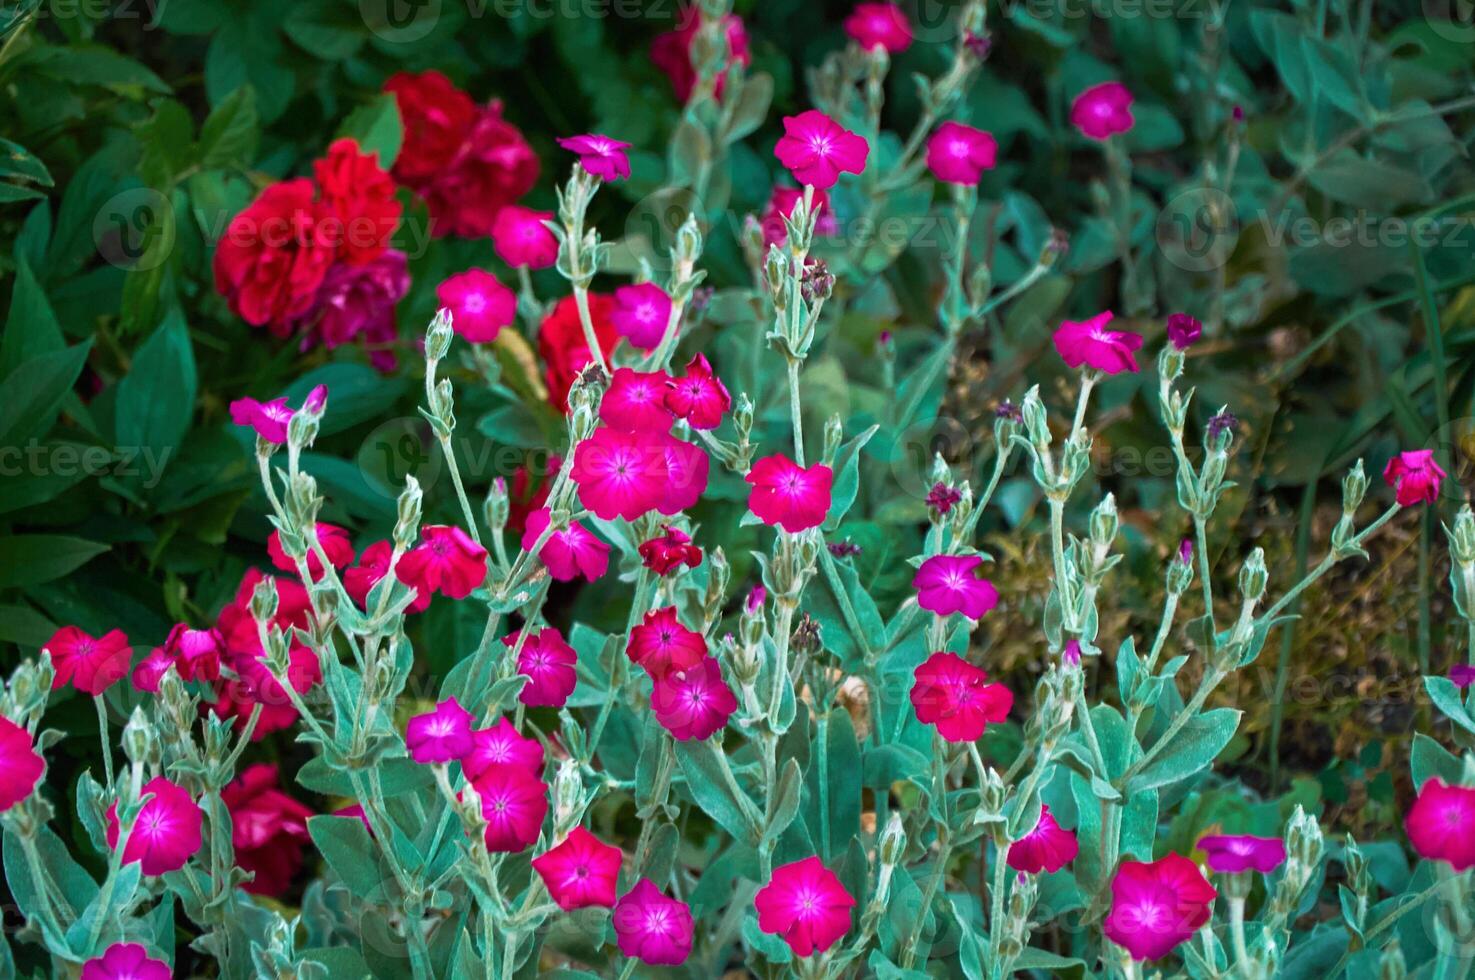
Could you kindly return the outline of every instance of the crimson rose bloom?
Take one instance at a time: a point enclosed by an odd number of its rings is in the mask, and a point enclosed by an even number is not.
[[[377,156],[363,153],[354,139],[342,138],[330,144],[326,157],[314,163],[314,173],[324,201],[336,220],[339,258],[353,264],[362,264],[374,260],[385,251],[401,216],[402,206],[395,194],[395,184],[379,164]]]
[[[214,273],[217,291],[226,298],[233,312],[253,326],[270,325],[274,333],[284,337],[290,330],[289,321],[306,313],[313,305],[320,286],[338,251],[330,206],[317,200],[313,182],[305,177],[272,184],[232,219],[214,257]]]
[[[477,109],[472,99],[439,71],[427,71],[418,74],[398,73],[386,80],[382,90],[394,94],[404,128],[404,142],[392,170],[395,180],[413,187],[431,178],[448,166],[470,132],[477,116]]]
[[[274,764],[259,763],[250,766],[222,790],[221,797],[232,818],[232,838],[238,866],[255,874],[255,879],[240,886],[247,892],[276,897],[284,895],[303,862],[303,851],[309,839],[306,821],[313,811],[280,789],[278,767]]]
[[[539,159],[518,129],[503,117],[501,102],[493,101],[480,114],[460,150],[447,168],[416,190],[425,198],[433,219],[432,232],[437,237],[449,235],[471,238],[490,237],[501,209],[512,204],[536,184],[540,167]]]
[[[575,300],[571,295],[559,301],[540,326],[538,340],[539,354],[545,366],[545,378],[551,404],[564,412],[568,411],[567,396],[576,376],[593,358],[585,341]],[[616,303],[612,296],[590,292],[588,296],[591,319],[596,337],[603,351],[611,351],[619,338],[612,318]]]

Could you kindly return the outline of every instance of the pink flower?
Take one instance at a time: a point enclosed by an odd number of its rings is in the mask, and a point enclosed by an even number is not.
[[[781,527],[787,532],[796,533],[818,526],[824,522],[831,504],[832,470],[823,464],[815,464],[803,469],[781,453],[756,460],[744,480],[752,486],[748,508],[766,524]]]
[[[434,711],[417,715],[409,720],[406,733],[406,744],[412,759],[423,764],[458,761],[473,749],[472,732],[474,717],[453,697],[438,703]]]
[[[394,349],[398,339],[395,309],[411,284],[406,253],[390,248],[377,257],[363,264],[336,263],[327,272],[310,309],[288,323],[288,332],[301,334],[303,350],[318,342],[330,350],[361,337],[374,368],[389,372],[398,364]]]
[[[996,163],[997,143],[994,137],[988,132],[955,122],[950,121],[942,124],[927,142],[927,166],[938,180],[948,183],[973,186],[978,184],[984,171],[993,169]]]
[[[518,657],[518,672],[529,678],[529,683],[523,687],[518,699],[525,705],[563,707],[577,685],[577,655],[558,630],[550,627],[531,635],[524,641]],[[504,638],[503,643],[510,648],[515,648],[518,634],[514,633]]]
[[[795,207],[803,197],[803,191],[797,188],[775,186],[772,192],[769,203],[761,219],[761,225],[765,246],[785,244],[787,238],[787,227],[783,219],[791,215]],[[815,230],[820,237],[834,235],[840,228],[831,210],[828,194],[822,190],[815,190],[812,197],[812,209],[816,219]]]
[[[655,509],[668,516],[677,514],[695,505],[707,488],[709,480],[710,459],[701,447],[664,433],[653,433],[651,438],[660,448],[666,462],[667,482]]]
[[[66,626],[58,630],[42,647],[50,654],[55,673],[52,688],[58,689],[70,683],[80,692],[97,696],[128,673],[131,657],[131,650],[126,635],[120,630],[114,629],[96,639],[75,626]]]
[[[1200,339],[1202,332],[1202,323],[1192,316],[1182,313],[1174,313],[1167,318],[1166,325],[1167,334],[1170,342],[1177,350],[1182,351],[1187,349]]]
[[[229,407],[233,424],[252,427],[261,439],[274,444],[281,445],[287,442],[289,424],[296,410],[290,409],[286,398],[280,398],[264,403],[248,397],[231,402]],[[320,384],[310,391],[301,410],[320,412],[326,407],[327,387]]]
[[[1079,844],[1075,832],[1061,828],[1050,813],[1048,806],[1043,806],[1039,820],[1030,832],[1010,845],[1007,855],[1007,863],[1009,867],[1028,874],[1055,873],[1075,858],[1079,850]]]
[[[535,779],[541,779],[545,762],[544,748],[537,740],[520,735],[505,715],[489,728],[477,730],[472,733],[473,749],[461,760],[464,776],[475,784],[494,766],[510,766],[524,769]]]
[[[617,288],[615,294],[616,308],[611,318],[618,332],[635,346],[647,351],[654,350],[661,342],[667,329],[673,303],[668,294],[657,285],[648,282]]]
[[[670,79],[677,98],[684,103],[688,100],[697,80],[697,75],[691,60],[691,45],[702,25],[693,5],[678,29],[658,35],[652,43],[650,53],[652,63]],[[729,64],[751,65],[748,36],[742,19],[736,15],[728,15],[722,18],[727,37]],[[720,102],[728,70],[724,69],[715,80],[714,95]]]
[[[1439,778],[1430,778],[1420,787],[1416,800],[1406,816],[1405,828],[1412,847],[1423,858],[1447,863],[1459,873],[1475,865],[1475,789],[1449,785]]]
[[[316,536],[321,549],[335,569],[342,568],[354,561],[355,552],[349,532],[345,528],[319,522],[316,526]],[[295,562],[283,551],[279,531],[274,529],[268,538],[267,549],[273,565],[280,570],[295,575],[298,570]],[[315,549],[309,545],[306,558],[309,573],[313,581],[319,581],[325,572]]]
[[[393,553],[393,545],[387,541],[380,541],[367,547],[359,558],[357,566],[347,569],[343,574],[343,583],[346,591],[359,605],[367,610],[369,592],[388,574],[389,563]],[[415,597],[407,608],[408,613],[422,612],[429,606],[431,597],[429,592],[416,591]]]
[[[682,565],[693,568],[699,566],[703,558],[703,553],[700,548],[692,544],[689,535],[679,529],[664,524],[662,534],[642,542],[637,550],[645,566],[661,576],[668,574],[671,570]]]
[[[919,721],[936,726],[938,733],[949,742],[971,742],[981,737],[989,724],[998,724],[1005,720],[1013,704],[1013,693],[1002,684],[988,683],[986,671],[949,652],[936,652],[916,668],[910,698]]]
[[[1405,507],[1425,503],[1434,503],[1437,499],[1442,481],[1447,475],[1435,460],[1433,450],[1403,451],[1388,461],[1383,474],[1386,484],[1395,488],[1397,503]]]
[[[235,717],[237,730],[244,728],[255,708],[260,705],[261,713],[252,740],[259,740],[272,732],[285,730],[297,721],[298,713],[288,694],[264,663],[263,656],[259,643],[252,649],[228,654],[228,663],[235,675],[234,679],[221,678],[217,685],[216,701],[211,708],[219,717]],[[308,647],[296,642],[290,644],[286,679],[296,693],[303,694],[321,680],[321,667],[316,654]]]
[[[657,507],[663,500],[668,490],[669,473],[665,448],[651,433],[629,433],[601,426],[587,439],[579,443],[573,458],[571,477],[578,489],[578,498],[585,507],[605,521],[620,517],[632,521]]]
[[[214,681],[219,678],[221,661],[225,644],[223,636],[218,629],[194,629],[180,622],[174,626],[166,638],[163,651],[173,662],[182,680]]]
[[[1206,854],[1208,867],[1215,872],[1232,874],[1244,872],[1252,869],[1265,874],[1271,873],[1286,861],[1287,855],[1283,839],[1241,835],[1217,835],[1204,837],[1199,840],[1197,847]]]
[[[411,185],[425,200],[432,218],[431,232],[436,237],[453,235],[482,240],[489,235],[501,210],[529,191],[536,184],[540,168],[539,158],[520,131],[504,117],[501,101],[494,99],[480,110],[463,143],[447,166],[434,174],[428,182]]]
[[[254,874],[253,880],[242,885],[243,890],[253,894],[280,897],[286,893],[303,864],[304,852],[310,839],[306,821],[314,811],[280,789],[278,767],[274,764],[259,763],[250,766],[222,790],[221,797],[231,816],[233,842],[237,866]]]
[[[647,612],[641,624],[632,628],[626,652],[631,661],[641,666],[654,679],[660,679],[669,673],[694,667],[707,657],[707,644],[702,634],[685,628],[678,620],[675,606],[669,606]]]
[[[846,130],[825,114],[816,110],[809,110],[799,115],[783,117],[785,135],[776,144],[775,155],[801,184],[809,184],[820,190],[826,190],[835,185],[842,172],[858,174],[864,170],[869,150],[868,142],[862,137]]]
[[[1120,82],[1106,82],[1086,89],[1077,96],[1073,103],[1070,116],[1072,123],[1085,137],[1102,142],[1115,134],[1128,132],[1135,125],[1131,110],[1134,99],[1129,90]]]
[[[223,638],[226,651],[233,654],[261,655],[261,649],[256,622],[249,611],[252,597],[258,584],[267,577],[259,569],[250,568],[243,576],[234,599],[222,609],[216,620],[216,627]],[[311,613],[310,603],[305,587],[296,580],[283,577],[271,577],[278,597],[277,613],[268,624],[286,631],[291,627],[307,628]]]
[[[1217,892],[1205,879],[1196,865],[1184,856],[1171,853],[1155,862],[1125,861],[1120,864],[1111,883],[1112,905],[1103,926],[1106,936],[1127,950],[1134,960],[1159,959],[1187,939],[1210,918]]]
[[[612,922],[622,956],[638,959],[649,965],[679,965],[685,962],[691,951],[694,928],[693,918],[687,903],[665,896],[649,878],[641,878],[632,889],[619,899],[614,908]]]
[[[439,592],[455,599],[464,599],[486,579],[486,551],[458,526],[427,525],[421,528],[421,542],[401,557],[395,568],[397,578],[423,595]]]
[[[34,740],[29,732],[6,717],[0,715],[0,812],[7,811],[30,796],[45,771],[45,761],[35,750]]]
[[[670,381],[664,396],[665,408],[671,413],[686,420],[693,429],[702,430],[714,429],[719,425],[724,414],[731,409],[732,399],[724,384],[714,373],[705,355],[698,353],[688,362],[683,375]]]
[[[1475,683],[1475,665],[1465,664],[1456,664],[1449,670],[1449,679],[1459,688],[1463,690]]]
[[[667,386],[671,379],[662,371],[640,372],[624,366],[614,370],[609,387],[602,397],[599,413],[601,421],[612,428],[631,431],[669,432],[673,421],[672,413],[666,409]]]
[[[913,35],[905,13],[894,3],[858,3],[843,24],[846,33],[864,50],[884,50],[893,54],[905,51],[913,42]]]
[[[836,875],[824,866],[816,855],[775,868],[770,879],[756,894],[754,899],[760,929],[766,933],[778,935],[789,945],[794,954],[803,957],[827,950],[848,931],[856,901],[846,890]]]
[[[122,859],[124,863],[140,862],[142,874],[154,876],[181,869],[202,845],[203,811],[183,788],[162,777],[155,777],[142,787],[142,796],[153,796],[143,805],[124,847]],[[117,816],[117,803],[113,802],[106,814],[106,840],[110,848],[117,848],[121,828]]]
[[[118,942],[109,946],[101,956],[86,961],[81,969],[80,980],[171,980],[173,974],[166,962],[148,956],[148,950],[140,944]]]
[[[613,181],[631,176],[630,164],[626,152],[633,144],[622,142],[600,134],[589,134],[568,138],[559,138],[555,141],[563,148],[579,155],[579,163],[588,174],[606,181]]]
[[[493,852],[515,853],[524,850],[537,840],[548,809],[548,786],[521,765],[490,765],[472,783],[480,797],[482,813],[487,825],[484,836],[487,848]]]
[[[976,573],[984,561],[980,556],[960,556],[936,555],[924,561],[914,577],[912,584],[918,591],[918,606],[941,616],[960,612],[969,619],[978,620],[996,606],[999,593],[989,581],[978,577]]]
[[[152,693],[158,693],[162,677],[174,664],[174,660],[160,647],[154,649],[134,667],[130,680],[136,690]]]
[[[559,581],[571,581],[581,575],[588,581],[595,581],[607,572],[610,547],[576,521],[572,521],[567,528],[553,532],[540,548],[539,557],[553,578]],[[521,544],[523,550],[531,550],[548,526],[551,518],[549,508],[544,507],[530,513],[527,518]]]
[[[565,911],[588,907],[613,907],[616,899],[616,885],[622,861],[622,852],[617,848],[604,844],[582,827],[575,827],[564,841],[533,860],[531,864],[542,879],[550,895],[558,906]]]
[[[651,699],[651,708],[658,722],[678,741],[707,738],[723,728],[737,707],[735,695],[723,679],[720,666],[714,658],[705,655],[694,667],[669,671],[655,679]]]
[[[1143,339],[1140,335],[1108,329],[1108,325],[1114,318],[1113,312],[1105,311],[1085,321],[1079,322],[1063,321],[1054,334],[1054,345],[1068,367],[1075,368],[1085,365],[1110,375],[1126,372],[1137,372],[1139,368],[1133,353],[1142,346]]]
[[[517,205],[510,205],[500,209],[491,231],[495,253],[505,262],[515,268],[542,269],[555,265],[559,246],[557,239],[544,223],[554,217],[553,212],[537,211]]]
[[[491,343],[502,329],[515,321],[517,308],[517,295],[489,273],[481,269],[473,268],[443,280],[437,288],[437,296],[440,306],[451,311],[454,332],[471,343]]]

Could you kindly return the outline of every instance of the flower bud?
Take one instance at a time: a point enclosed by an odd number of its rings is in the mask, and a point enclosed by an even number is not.
[[[1227,454],[1239,423],[1237,418],[1224,407],[1210,419],[1206,427],[1204,445],[1208,453]]]
[[[1397,937],[1393,935],[1384,947],[1380,956],[1378,980],[1406,980],[1408,974],[1406,962]]]
[[[506,526],[510,513],[510,497],[505,479],[499,476],[493,480],[485,501],[484,514],[486,521],[493,534],[500,534]]]
[[[832,414],[827,421],[824,430],[824,440],[823,461],[825,465],[833,468],[844,437],[843,423],[839,414]]]
[[[790,262],[787,255],[776,245],[770,245],[765,262],[764,280],[769,290],[771,300],[777,310],[786,309]],[[794,207],[796,212],[802,208],[802,201]]]
[[[427,362],[433,364],[444,358],[447,354],[453,338],[453,314],[449,309],[441,308],[434,316],[427,330],[425,345],[425,355]]]
[[[907,836],[900,814],[893,810],[882,833],[878,848],[878,854],[882,865],[894,867],[901,863],[907,843]]]
[[[1052,438],[1048,426],[1046,412],[1040,399],[1038,385],[1029,389],[1019,410],[1027,434],[1031,442],[1041,449],[1047,449],[1051,444]]]
[[[677,231],[671,255],[674,262],[683,266],[693,264],[701,254],[703,247],[703,237],[695,215],[690,213]]]
[[[1464,504],[1457,514],[1448,535],[1450,542],[1451,553],[1455,561],[1463,567],[1475,563],[1475,516],[1469,504]]]
[[[715,623],[720,616],[722,607],[730,580],[731,570],[722,548],[720,546],[713,549],[708,557],[709,579],[704,608],[705,618],[708,623]]]
[[[140,705],[136,706],[124,728],[122,736],[122,742],[125,754],[130,761],[147,765],[157,763],[161,756],[158,734]]]
[[[250,603],[250,611],[253,619],[259,622],[269,622],[276,616],[279,599],[275,583],[275,579],[271,576],[263,576],[254,586]]]
[[[1113,494],[1108,493],[1090,515],[1090,534],[1093,545],[1103,552],[1110,548],[1119,530],[1119,517]]]
[[[584,804],[582,779],[578,762],[570,757],[562,762],[555,776],[552,792],[555,810],[555,837],[560,840],[582,821]]]
[[[1184,539],[1173,559],[1169,560],[1166,577],[1168,591],[1180,596],[1189,589],[1194,578],[1193,547],[1191,540]]]
[[[417,480],[412,476],[407,476],[404,489],[397,500],[397,519],[393,534],[394,545],[399,551],[408,550],[416,541],[421,516],[422,492]]]
[[[1158,362],[1158,369],[1161,381],[1165,385],[1170,385],[1181,377],[1184,365],[1184,353],[1174,345],[1170,344],[1163,348],[1159,355]]]
[[[454,411],[454,388],[449,378],[441,378],[429,395],[430,409],[429,414],[432,427],[440,438],[448,437],[455,428],[456,422]]]
[[[985,263],[980,263],[970,276],[968,284],[968,298],[977,316],[981,313],[981,309],[988,300],[993,288],[993,281],[990,267]]]
[[[1251,603],[1258,602],[1264,594],[1266,588],[1268,576],[1266,568],[1263,549],[1257,547],[1250,554],[1240,569],[1239,578],[1239,588],[1244,599]]]
[[[1354,513],[1363,500],[1368,484],[1363,465],[1363,461],[1359,459],[1343,479],[1343,513],[1350,516]]]

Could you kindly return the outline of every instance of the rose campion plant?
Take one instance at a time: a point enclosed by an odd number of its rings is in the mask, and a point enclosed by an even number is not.
[[[1475,722],[1468,663],[1424,682],[1464,757],[1421,735],[1409,766],[1418,797],[1403,819],[1416,868],[1348,839],[1332,849],[1306,807],[1245,802],[1208,828],[1191,811],[1224,781],[1213,765],[1240,733],[1241,712],[1215,698],[1252,668],[1307,590],[1407,511],[1438,508],[1452,479],[1437,451],[1412,447],[1390,458],[1378,488],[1353,464],[1327,555],[1285,582],[1260,550],[1217,535],[1241,428],[1231,412],[1193,413],[1196,358],[1223,323],[1200,311],[1148,317],[1129,253],[1115,311],[1084,295],[1040,326],[1031,377],[996,412],[979,461],[935,457],[907,487],[894,480],[909,429],[936,420],[964,342],[1064,284],[1056,235],[1011,269],[982,219],[981,185],[1009,178],[1011,143],[967,121],[989,33],[982,0],[963,2],[942,42],[891,3],[858,4],[843,25],[848,40],[774,128],[777,183],[761,182],[740,242],[713,245],[712,168],[768,115],[773,87],[729,2],[706,0],[654,49],[683,106],[679,152],[702,146],[670,189],[692,193],[664,255],[632,261],[600,237],[606,202],[652,181],[647,134],[560,133],[533,141],[436,70],[385,80],[404,141],[392,164],[338,139],[306,176],[269,183],[236,214],[214,257],[218,300],[248,326],[308,346],[395,346],[425,383],[420,415],[439,448],[444,482],[397,474],[383,521],[365,521],[334,467],[333,389],[219,406],[256,466],[261,566],[225,583],[214,607],[191,594],[155,635],[65,623],[0,691],[0,822],[19,938],[58,977],[387,977],[689,977],[1149,977],[1401,976],[1405,945],[1425,975],[1445,976],[1474,899]],[[846,334],[870,283],[917,272],[847,240],[844,223],[895,204],[956,230],[932,290],[877,338]],[[1172,526],[1162,555],[1124,533],[1116,498],[1097,487],[1091,459],[1106,420],[1126,414],[1172,446],[1174,496],[1152,518]],[[437,272],[437,312],[415,345],[398,345],[394,316],[410,267],[394,245],[405,196],[423,200],[435,232],[486,247]],[[509,394],[553,443],[548,457],[478,487],[458,436],[457,409]],[[1109,82],[1056,107],[1127,182],[1133,95]],[[67,700],[82,695],[98,710],[98,760],[69,787],[46,782]],[[1475,513],[1464,506],[1447,525],[1453,607],[1475,644]],[[920,114],[910,134],[883,131],[882,98],[891,55],[917,55]],[[1033,616],[1034,686],[1009,681],[986,637],[997,618]],[[1126,557],[1162,577],[1162,609],[1127,618],[1102,615]],[[834,364],[865,359],[885,395],[846,412],[820,411]],[[864,573],[859,532],[889,502],[901,515],[886,558],[900,601]],[[1033,548],[1044,570],[1038,590],[1009,579],[989,527]],[[548,212],[521,203],[546,163],[567,173]],[[708,268],[736,261],[750,284],[701,293]],[[56,829],[71,811],[96,860],[76,861]],[[1341,863],[1337,910],[1317,906],[1329,860]],[[254,234],[268,220],[292,231],[279,239]]]

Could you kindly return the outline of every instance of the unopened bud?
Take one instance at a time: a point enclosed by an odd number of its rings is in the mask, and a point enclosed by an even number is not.
[[[1451,553],[1455,561],[1463,567],[1475,563],[1475,516],[1469,504],[1462,506],[1455,518],[1449,534]]]
[[[823,460],[826,466],[833,467],[843,440],[844,434],[843,423],[839,414],[832,414],[826,422],[824,433],[824,443]]]
[[[789,274],[789,259],[785,252],[776,245],[771,245],[767,254],[764,276],[773,303],[776,309],[784,309],[787,305],[787,294]]]
[[[1089,525],[1092,543],[1103,551],[1110,548],[1119,530],[1119,517],[1113,494],[1108,493],[1092,512]]]
[[[494,478],[485,501],[484,514],[487,523],[493,534],[501,533],[508,521],[510,513],[510,497],[505,479],[501,476]]]
[[[140,705],[134,710],[123,730],[122,741],[124,751],[130,762],[145,764],[158,761],[160,754],[158,734]]]
[[[1343,500],[1342,509],[1344,514],[1351,516],[1363,501],[1368,484],[1362,460],[1360,458],[1343,479]]]
[[[454,335],[453,326],[453,314],[449,309],[441,308],[434,316],[427,330],[425,345],[425,356],[428,362],[436,362],[444,358],[448,352]]]
[[[276,617],[279,600],[275,579],[271,576],[262,576],[254,586],[250,603],[250,611],[253,619],[259,622],[269,622]]]
[[[1264,594],[1268,578],[1263,549],[1257,547],[1251,553],[1241,568],[1239,576],[1239,588],[1244,599],[1250,603],[1258,602]]]
[[[1049,448],[1052,438],[1048,427],[1046,411],[1039,397],[1038,386],[1034,386],[1028,391],[1020,408],[1021,415],[1025,429],[1031,442],[1041,449]]]
[[[406,476],[405,487],[397,501],[397,519],[393,534],[394,546],[400,550],[406,550],[412,546],[418,536],[419,523],[421,518],[422,492],[417,480],[412,476]]]

